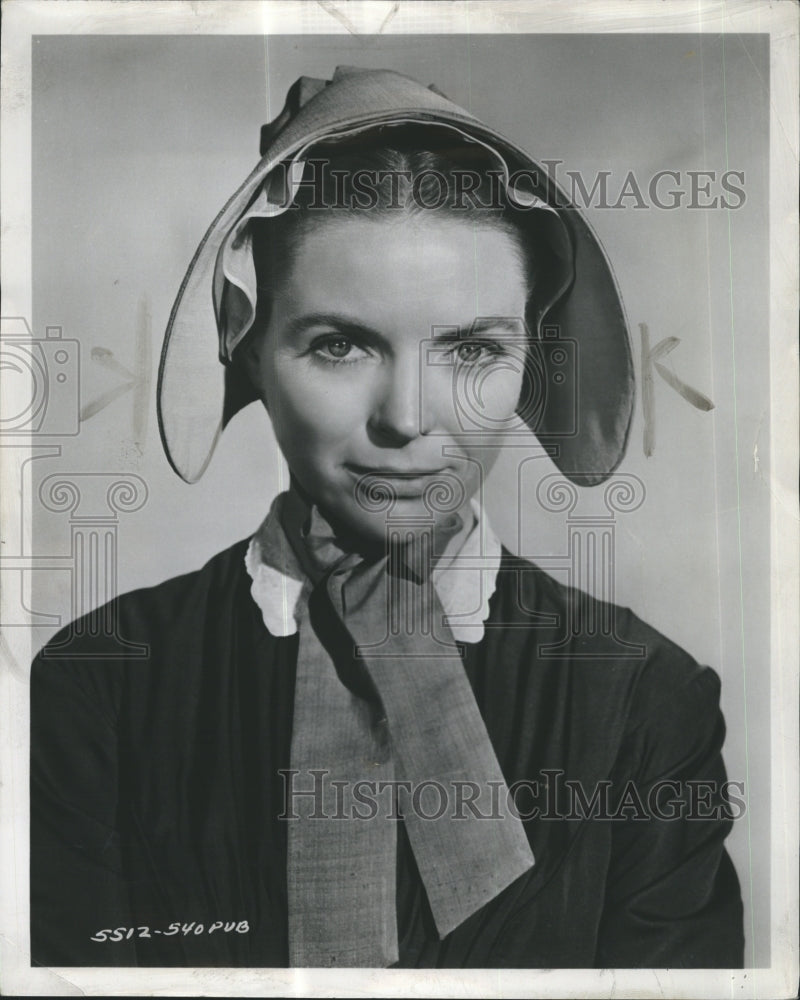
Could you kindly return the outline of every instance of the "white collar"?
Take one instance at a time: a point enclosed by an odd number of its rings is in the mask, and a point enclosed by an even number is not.
[[[490,524],[486,513],[476,501],[471,501],[476,521],[457,554],[444,566],[439,563],[433,573],[433,583],[455,641],[477,643],[483,638],[485,621],[489,613],[489,601],[496,588],[496,578],[500,563],[501,545]],[[283,637],[297,633],[299,612],[309,597],[310,585],[288,543],[277,550],[264,553],[260,539],[263,525],[251,539],[245,555],[245,564],[252,581],[251,594],[262,615],[268,631],[274,636]],[[276,515],[274,504],[263,524]]]

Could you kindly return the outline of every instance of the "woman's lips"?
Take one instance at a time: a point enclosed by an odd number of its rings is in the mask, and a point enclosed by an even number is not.
[[[359,480],[365,480],[363,485],[368,488],[372,486],[378,487],[382,482],[390,485],[396,496],[401,499],[419,497],[434,483],[438,480],[443,480],[453,474],[447,468],[431,469],[420,469],[370,468],[352,465],[347,465],[348,471]]]

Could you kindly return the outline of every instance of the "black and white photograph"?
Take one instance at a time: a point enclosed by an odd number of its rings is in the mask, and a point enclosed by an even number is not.
[[[667,3],[153,2],[7,0],[3,3],[0,641],[2,645],[2,992],[11,995],[793,997],[798,974],[798,4],[712,0]]]

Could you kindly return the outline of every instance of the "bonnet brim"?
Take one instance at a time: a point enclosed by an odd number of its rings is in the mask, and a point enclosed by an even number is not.
[[[185,482],[196,482],[205,471],[222,430],[235,413],[255,399],[255,392],[235,365],[225,364],[254,312],[253,292],[235,273],[236,238],[250,215],[268,216],[284,209],[269,203],[267,180],[279,166],[285,178],[313,145],[365,129],[402,122],[451,128],[494,152],[508,174],[519,170],[536,179],[526,196],[560,223],[572,256],[569,277],[532,332],[537,338],[544,398],[529,426],[563,474],[578,484],[595,485],[609,477],[623,457],[630,428],[634,399],[633,365],[624,310],[611,267],[599,241],[582,214],[528,154],[437,92],[395,72],[339,68],[330,82],[303,77],[294,84],[278,117],[262,129],[261,159],[218,214],[201,241],[182,282],[167,325],[159,369],[157,400],[160,435],[170,465]],[[238,288],[242,316],[226,315],[226,283]],[[564,380],[564,356],[570,370]]]

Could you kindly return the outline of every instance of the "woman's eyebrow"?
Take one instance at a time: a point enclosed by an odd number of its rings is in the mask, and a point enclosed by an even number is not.
[[[299,336],[316,327],[332,328],[341,333],[376,341],[385,339],[379,331],[346,314],[334,312],[313,312],[296,317],[289,323],[286,331],[289,338]],[[520,339],[527,337],[524,320],[517,317],[479,317],[462,325],[434,325],[429,332],[433,338],[441,340],[457,340],[472,336],[479,336],[491,331],[499,331]]]
[[[315,312],[301,315],[295,318],[290,322],[287,328],[287,334],[291,337],[301,334],[314,327],[331,327],[343,333],[348,333],[371,338],[380,338],[380,333],[374,329],[345,314],[330,312]]]
[[[436,339],[453,340],[473,336],[478,336],[493,331],[500,331],[521,339],[527,337],[527,332],[524,320],[517,317],[480,317],[467,324],[460,326],[456,325],[436,328],[435,333]]]

